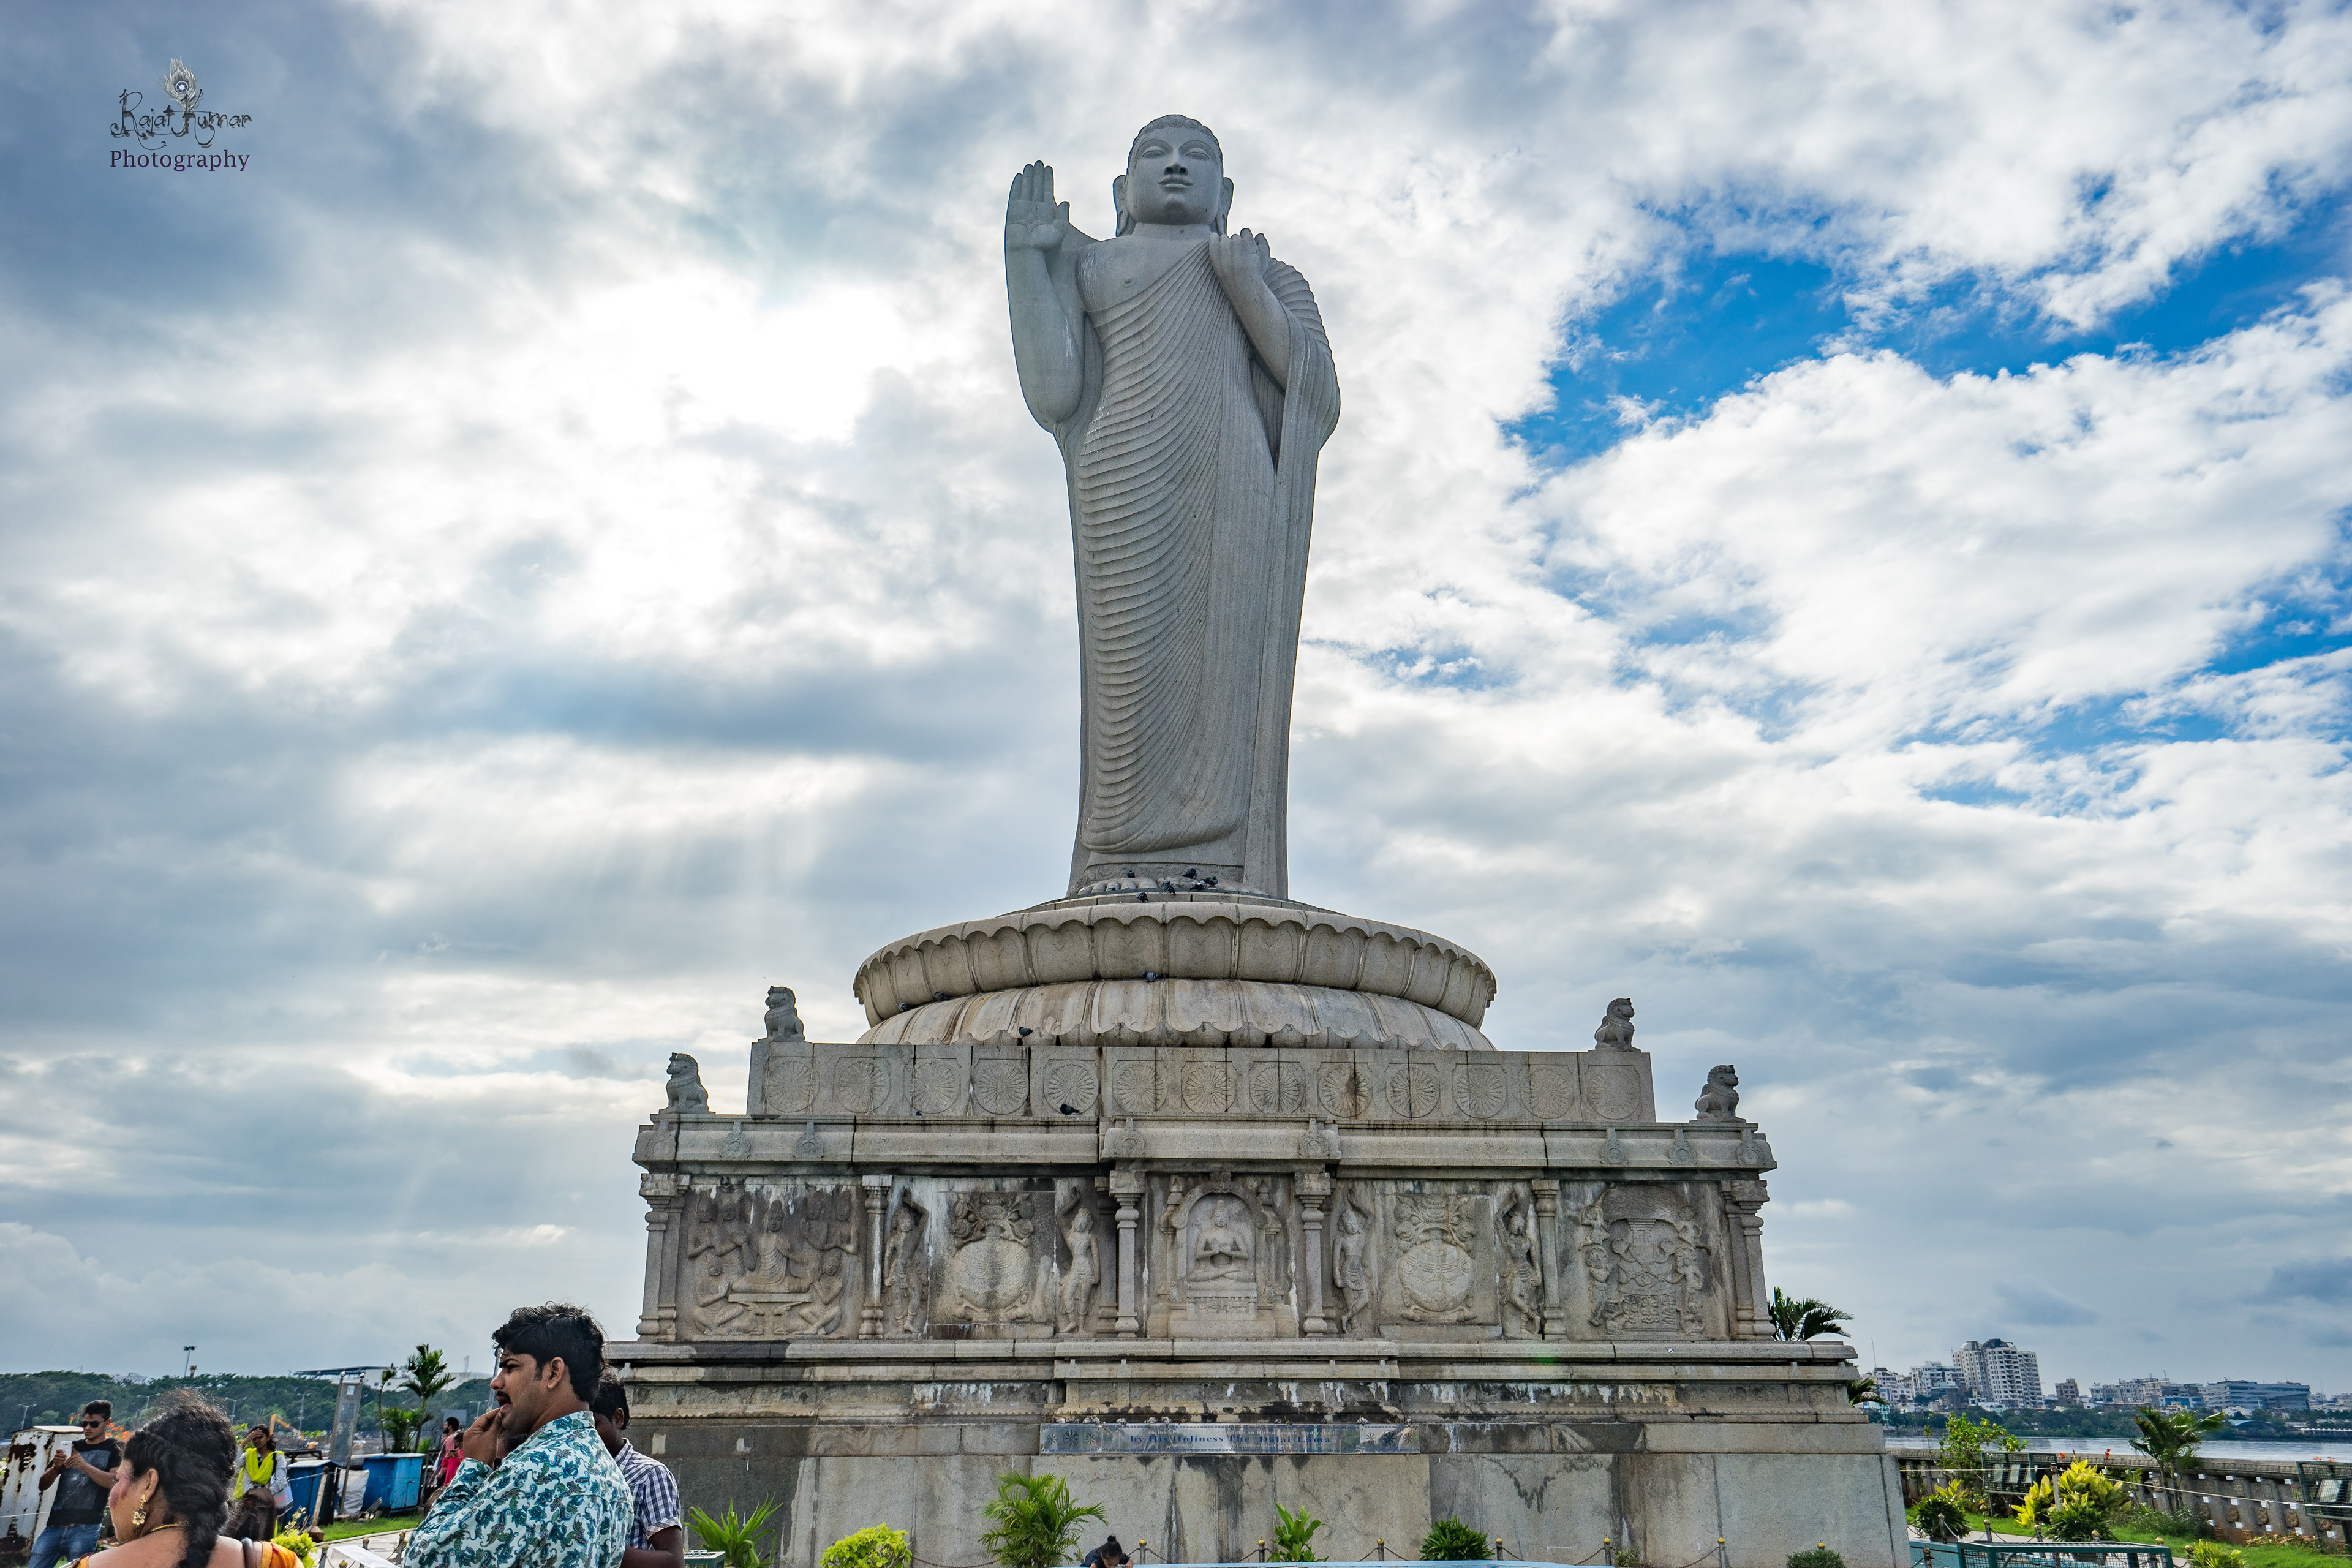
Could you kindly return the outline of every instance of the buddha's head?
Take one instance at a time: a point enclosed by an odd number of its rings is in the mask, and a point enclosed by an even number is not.
[[[1156,118],[1139,132],[1131,146],[1126,172],[1113,182],[1118,234],[1129,233],[1139,222],[1174,226],[1206,225],[1222,235],[1233,196],[1233,184],[1224,174],[1221,148],[1213,132],[1195,120],[1174,114]]]

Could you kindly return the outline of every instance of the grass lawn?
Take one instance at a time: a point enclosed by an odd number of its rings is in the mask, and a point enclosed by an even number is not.
[[[2309,1547],[2289,1543],[2251,1544],[2237,1549],[2242,1552],[2249,1568],[2346,1568],[2345,1554],[2323,1552]],[[2128,1539],[2152,1543],[2159,1542],[2171,1547],[2177,1563],[2187,1564],[2189,1547],[2196,1537],[2168,1532],[2131,1531]],[[1990,1521],[1995,1534],[2027,1536],[2030,1532],[2005,1511],[1994,1514]],[[1985,1515],[1968,1514],[1972,1535],[1980,1538],[1987,1525]]]
[[[325,1528],[324,1534],[331,1541],[377,1534],[392,1533],[415,1529],[423,1517],[421,1512],[410,1511],[371,1520],[337,1521]]]

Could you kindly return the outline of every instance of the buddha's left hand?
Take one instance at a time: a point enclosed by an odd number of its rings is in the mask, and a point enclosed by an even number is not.
[[[1209,258],[1213,270],[1229,291],[1236,285],[1263,284],[1265,265],[1271,254],[1266,239],[1246,228],[1234,235],[1212,238],[1209,243]]]

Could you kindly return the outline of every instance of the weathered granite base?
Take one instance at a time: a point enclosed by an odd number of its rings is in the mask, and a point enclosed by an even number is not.
[[[1604,1041],[1585,1052],[1107,1045],[1015,1034],[1011,1044],[809,1043],[781,1005],[751,1056],[748,1116],[713,1116],[690,1081],[637,1138],[649,1232],[639,1340],[607,1347],[631,1384],[636,1433],[702,1506],[782,1504],[790,1568],[809,1568],[830,1542],[877,1521],[907,1528],[932,1568],[973,1564],[997,1474],[1047,1468],[1110,1510],[1109,1527],[1161,1560],[1240,1560],[1275,1530],[1276,1501],[1328,1521],[1328,1554],[1413,1553],[1432,1520],[1454,1515],[1527,1558],[1584,1563],[1627,1544],[1652,1568],[1780,1568],[1790,1552],[1828,1541],[1853,1568],[1896,1568],[1904,1555],[1899,1479],[1877,1431],[1846,1398],[1851,1347],[1774,1340],[1759,1238],[1772,1152],[1723,1073],[1690,1121],[1661,1121],[1648,1053]],[[1315,1452],[1203,1452],[1277,1446],[1294,1437]]]
[[[709,1508],[776,1500],[784,1510],[783,1561],[806,1568],[833,1540],[878,1521],[906,1529],[929,1563],[975,1563],[982,1505],[1005,1470],[1064,1476],[1079,1500],[1105,1504],[1108,1529],[1166,1561],[1242,1561],[1273,1531],[1276,1503],[1328,1521],[1317,1544],[1332,1558],[1413,1554],[1431,1520],[1454,1516],[1503,1540],[1507,1554],[1545,1562],[1607,1561],[1603,1538],[1658,1568],[1717,1562],[1733,1568],[1780,1568],[1789,1553],[1826,1541],[1854,1568],[1891,1568],[1904,1558],[1901,1482],[1876,1434],[1845,1402],[1843,1344],[1496,1345],[1470,1359],[1460,1346],[1367,1342],[1315,1347],[1135,1342],[1075,1357],[1045,1342],[965,1345],[917,1361],[904,1345],[614,1345],[635,1399],[635,1436],[677,1471],[688,1500]],[[1042,1445],[1090,1434],[1055,1422],[1152,1419],[1178,1420],[1401,1423],[1381,1434],[1418,1453],[1041,1455]],[[1218,1427],[1127,1427],[1181,1436]]]

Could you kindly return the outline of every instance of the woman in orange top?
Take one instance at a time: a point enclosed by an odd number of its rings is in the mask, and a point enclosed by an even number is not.
[[[239,1456],[236,1434],[222,1412],[197,1395],[170,1395],[160,1413],[131,1436],[107,1502],[118,1545],[79,1559],[75,1568],[246,1568],[249,1544],[221,1534],[227,1518],[230,1473]],[[263,1568],[257,1549],[251,1568]]]

